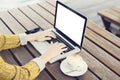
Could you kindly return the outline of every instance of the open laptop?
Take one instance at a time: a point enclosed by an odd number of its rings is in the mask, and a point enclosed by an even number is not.
[[[67,55],[76,53],[80,51],[81,50],[84,36],[86,24],[87,18],[79,13],[70,8],[64,4],[58,1],[56,3],[56,10],[54,24],[54,28],[48,29],[48,31],[51,31],[56,34],[56,39],[52,39],[51,41],[56,42],[56,41],[61,42],[62,42],[66,45],[68,49],[58,56],[57,56],[50,61],[50,63],[52,63],[56,61],[66,57]],[[50,41],[43,41],[45,42],[31,42],[32,44],[37,50],[39,52],[42,54],[44,54],[45,50],[46,51],[50,44]]]

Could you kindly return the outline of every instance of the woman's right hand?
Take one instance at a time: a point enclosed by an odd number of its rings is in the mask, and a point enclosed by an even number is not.
[[[51,43],[51,44],[48,48],[46,52],[41,56],[40,57],[44,62],[45,63],[46,63],[51,59],[57,56],[64,51],[68,49],[66,47],[63,43],[59,43],[57,42],[55,43]]]

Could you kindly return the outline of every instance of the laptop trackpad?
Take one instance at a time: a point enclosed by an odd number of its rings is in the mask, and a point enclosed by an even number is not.
[[[36,42],[35,41],[31,42],[31,43],[35,49],[39,52],[41,53],[39,54],[44,54],[48,48],[50,44],[47,42],[46,41],[42,42]]]

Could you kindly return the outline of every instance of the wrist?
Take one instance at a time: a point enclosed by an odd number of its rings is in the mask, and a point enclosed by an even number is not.
[[[34,34],[28,34],[26,37],[26,41],[31,41],[35,40]]]
[[[50,58],[46,56],[49,56],[45,54],[44,54],[40,56],[40,60],[41,58],[45,64],[50,60]]]

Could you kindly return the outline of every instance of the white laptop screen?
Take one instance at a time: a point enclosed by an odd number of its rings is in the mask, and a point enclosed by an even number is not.
[[[58,4],[57,7],[56,20],[55,27],[65,34],[66,35],[80,46],[82,41],[83,34],[85,23],[85,19],[72,11],[69,9],[60,4]]]

